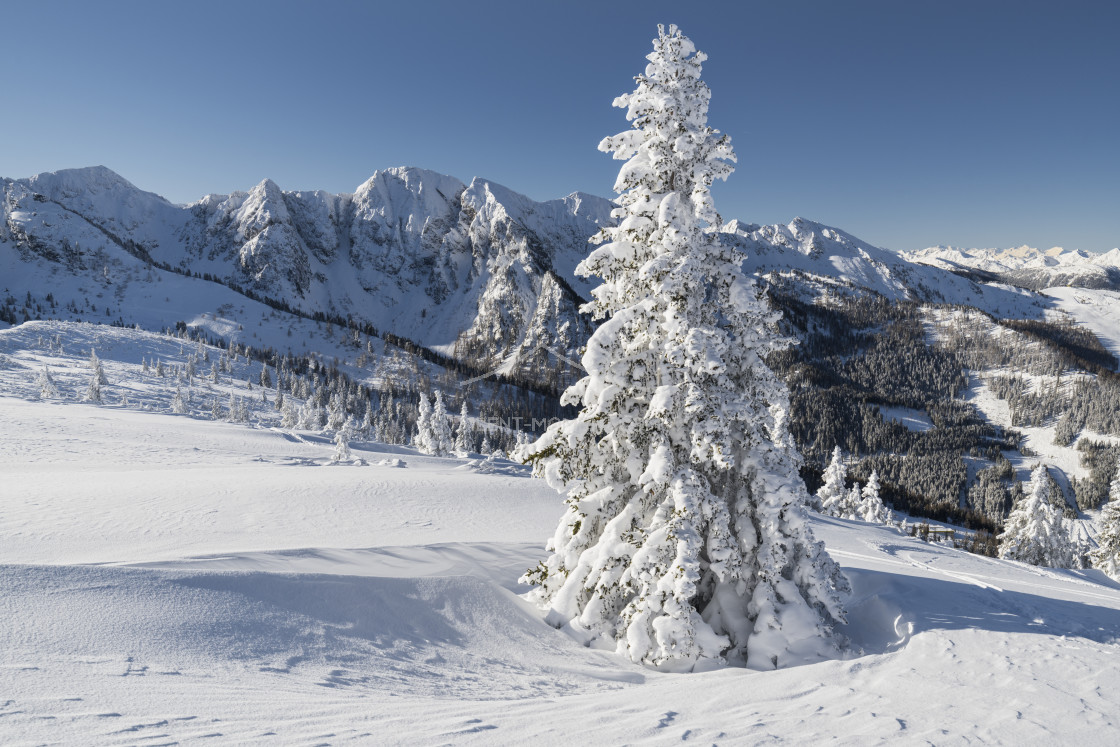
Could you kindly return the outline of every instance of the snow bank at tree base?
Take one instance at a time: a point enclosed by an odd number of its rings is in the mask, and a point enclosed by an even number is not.
[[[274,736],[285,743],[480,744],[631,743],[878,742],[1110,743],[1120,723],[1120,586],[1094,571],[1056,571],[974,556],[855,521],[813,517],[814,531],[844,568],[854,588],[845,633],[854,645],[847,658],[769,672],[728,669],[688,675],[662,674],[590,648],[545,623],[540,612],[519,599],[516,578],[537,559],[563,505],[539,480],[458,469],[466,461],[408,456],[408,469],[392,470],[373,465],[387,453],[356,448],[371,466],[340,469],[291,468],[291,459],[326,460],[330,443],[290,440],[279,432],[108,408],[32,403],[0,397],[0,496],[0,742],[110,744],[185,741],[247,742]],[[127,470],[104,444],[146,444]]]

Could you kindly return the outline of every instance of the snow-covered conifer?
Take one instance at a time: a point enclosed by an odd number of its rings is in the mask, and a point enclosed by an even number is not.
[[[334,438],[335,450],[331,458],[332,463],[348,462],[353,457],[349,446],[349,440],[351,436],[351,426],[348,419],[336,432]]]
[[[863,488],[859,512],[862,521],[884,524],[890,524],[892,520],[891,512],[883,503],[880,496],[880,483],[877,471],[872,471],[867,483]]]
[[[173,395],[170,407],[172,413],[181,414],[185,413],[187,411],[187,407],[181,387],[177,384],[174,396]]]
[[[327,428],[336,431],[341,428],[347,417],[344,405],[344,397],[340,392],[336,391],[330,395],[330,397],[327,408]]]
[[[45,364],[39,375],[37,382],[41,398],[46,399],[59,397],[59,392],[48,367]]]
[[[91,347],[90,352],[89,367],[95,376],[99,385],[104,385],[108,383],[104,371],[103,366],[100,360],[97,356],[95,350]]]
[[[432,414],[430,405],[425,394],[421,394],[418,409],[418,413],[416,423],[416,434],[414,440],[414,446],[420,451],[424,453],[433,453]]]
[[[1109,500],[1102,508],[1098,521],[1097,547],[1091,554],[1092,565],[1120,582],[1120,463],[1118,463],[1116,475],[1110,485]]]
[[[566,391],[561,402],[582,407],[574,420],[558,423],[522,453],[553,486],[567,495],[568,510],[548,545],[551,555],[522,579],[536,586],[529,597],[547,610],[554,624],[568,624],[610,644],[629,659],[670,670],[688,670],[725,660],[765,670],[825,655],[833,649],[832,624],[841,618],[846,579],[811,532],[806,511],[808,495],[798,475],[799,459],[787,430],[788,393],[763,359],[788,344],[775,333],[776,316],[756,282],[741,271],[743,257],[718,239],[720,219],[711,202],[710,184],[729,175],[734,157],[729,140],[706,125],[709,91],[699,77],[703,57],[675,26],[661,27],[635,91],[617,98],[633,128],[603,141],[599,148],[626,162],[617,179],[617,225],[603,229],[593,240],[598,245],[576,272],[603,278],[586,309],[605,320],[592,335],[582,361],[588,375]]]
[[[1063,525],[1061,511],[1051,501],[1052,492],[1056,488],[1044,464],[1040,463],[1033,471],[1031,481],[1031,492],[1015,504],[1004,525],[1004,530],[999,536],[999,557],[1047,567],[1068,568],[1073,565],[1073,553],[1070,538]]]
[[[156,375],[163,378],[166,374],[166,370],[164,365],[162,359],[158,359],[155,371]]]
[[[441,391],[437,390],[435,393],[431,416],[431,426],[432,440],[430,453],[440,456],[445,456],[451,452],[454,444],[452,436],[450,422],[443,399]]]
[[[290,399],[284,401],[281,408],[282,417],[281,424],[282,428],[295,428],[299,426],[299,416]]]
[[[847,493],[846,482],[847,470],[840,447],[838,445],[834,447],[831,459],[822,476],[824,482],[814,497],[813,505],[817,510],[827,513],[832,513],[831,508],[840,504],[845,500]]]
[[[468,411],[466,399],[464,397],[459,417],[454,447],[456,451],[461,453],[468,452],[473,444],[473,436],[468,417]]]

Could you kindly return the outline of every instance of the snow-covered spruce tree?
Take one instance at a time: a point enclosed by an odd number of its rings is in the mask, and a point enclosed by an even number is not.
[[[1098,522],[1098,546],[1091,554],[1092,565],[1120,582],[1120,463],[1118,463],[1116,476],[1111,483],[1108,502],[1103,505]]]
[[[824,482],[813,498],[812,505],[819,511],[830,513],[830,507],[837,505],[845,500],[847,493],[846,483],[847,468],[840,448],[837,444],[834,448],[831,459],[822,476]]]
[[[82,400],[97,404],[103,403],[100,378],[96,370],[91,373],[89,384]]]
[[[48,367],[45,364],[39,375],[37,382],[41,399],[55,398],[59,398],[59,392]]]
[[[585,310],[607,320],[593,333],[582,361],[588,375],[567,390],[562,401],[582,408],[574,420],[557,423],[521,454],[566,498],[568,509],[548,546],[552,554],[521,579],[536,586],[529,595],[557,626],[567,624],[633,660],[676,672],[708,667],[723,660],[764,670],[826,655],[833,649],[832,623],[840,619],[847,581],[808,527],[805,488],[798,475],[799,459],[785,426],[789,394],[762,359],[787,344],[774,333],[776,318],[753,280],[741,272],[742,257],[718,240],[719,219],[710,196],[711,183],[732,173],[730,140],[706,125],[709,91],[699,77],[704,58],[675,26],[659,27],[650,61],[634,92],[617,98],[633,129],[603,141],[599,148],[626,162],[616,183],[618,223],[592,239],[599,245],[576,271],[604,279]]]
[[[171,412],[177,414],[183,414],[187,412],[187,407],[181,387],[177,384],[175,392],[172,398],[170,406]]]
[[[349,441],[351,434],[351,430],[349,420],[345,425],[336,431],[334,439],[335,450],[331,458],[331,463],[349,462],[352,458],[352,454],[349,445]]]
[[[432,415],[431,407],[426,395],[421,392],[416,423],[416,433],[412,443],[420,452],[429,454],[433,452]]]
[[[892,524],[892,513],[883,503],[880,496],[880,483],[877,471],[873,470],[866,485],[863,487],[859,511],[860,517],[863,521],[884,524]]]
[[[468,418],[468,411],[465,397],[461,407],[455,441],[455,451],[462,453],[469,452],[474,440],[470,425]]]
[[[431,453],[438,456],[445,456],[452,451],[454,444],[452,436],[450,422],[441,392],[438,389],[435,393],[431,416]]]
[[[104,371],[103,366],[100,360],[97,356],[95,350],[91,347],[90,352],[89,367],[96,378],[98,385],[105,385],[108,383]]]
[[[1044,464],[1040,463],[1033,471],[1031,481],[1031,492],[1015,504],[1004,525],[1004,530],[999,537],[999,558],[1021,561],[1033,565],[1060,568],[1070,568],[1073,564],[1073,553],[1070,539],[1063,525],[1062,512],[1051,503],[1051,494],[1055,486]]]

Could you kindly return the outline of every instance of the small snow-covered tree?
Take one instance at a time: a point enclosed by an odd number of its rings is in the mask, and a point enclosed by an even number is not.
[[[97,356],[95,350],[91,347],[90,352],[89,367],[96,378],[98,385],[106,385],[108,382],[101,361]]]
[[[103,403],[100,378],[95,370],[91,374],[89,383],[83,399],[88,402],[99,404]]]
[[[352,425],[349,419],[336,431],[334,438],[335,450],[330,461],[333,463],[347,462],[351,460],[352,454],[349,445],[349,441],[352,434]]]
[[[863,521],[884,524],[892,523],[891,511],[883,504],[880,495],[880,483],[877,471],[872,471],[865,486],[863,487],[859,512],[860,517]]]
[[[181,387],[177,384],[174,396],[173,395],[170,407],[172,413],[181,414],[186,413],[187,407]]]
[[[1031,491],[1014,505],[1004,525],[1004,530],[999,536],[999,557],[1045,567],[1068,568],[1073,565],[1073,553],[1069,536],[1063,526],[1062,513],[1051,501],[1052,492],[1056,488],[1044,464],[1040,463],[1033,471],[1031,481]]]
[[[1097,547],[1091,554],[1092,565],[1120,582],[1120,463],[1118,463],[1116,476],[1110,484],[1109,499],[1102,508],[1097,524],[1098,528]]]
[[[37,382],[39,389],[41,398],[46,399],[59,397],[59,392],[48,367],[45,364],[39,375]]]
[[[488,457],[493,456],[493,447],[490,438],[488,428],[484,433],[481,446],[481,454]]]
[[[846,486],[847,470],[840,447],[838,445],[834,447],[831,459],[822,476],[823,484],[814,496],[813,506],[818,510],[827,513],[831,513],[830,507],[838,505],[844,501],[848,492]]]
[[[550,484],[567,495],[567,510],[548,546],[551,555],[522,578],[536,587],[529,595],[556,625],[567,624],[611,645],[633,661],[680,672],[723,660],[764,670],[826,655],[834,649],[831,627],[841,616],[846,580],[810,530],[806,508],[809,497],[798,475],[799,460],[787,429],[788,393],[763,359],[788,344],[775,333],[776,316],[757,284],[741,270],[744,257],[718,239],[720,219],[711,202],[710,184],[732,173],[730,140],[707,125],[709,90],[699,77],[704,57],[675,26],[661,27],[635,91],[617,98],[633,129],[605,139],[599,148],[626,162],[618,176],[616,222],[592,239],[598,245],[576,272],[603,278],[585,309],[605,320],[592,335],[582,361],[588,375],[567,390],[561,402],[582,408],[574,420],[557,423],[521,453]]]
[[[465,397],[461,407],[455,441],[455,451],[462,453],[469,452],[470,448],[473,443],[473,434],[471,430],[468,415],[468,409]]]
[[[426,395],[421,394],[418,409],[416,424],[416,434],[414,438],[414,446],[423,453],[433,454],[432,411]]]

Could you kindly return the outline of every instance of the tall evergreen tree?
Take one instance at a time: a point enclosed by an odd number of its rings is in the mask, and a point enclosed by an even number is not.
[[[832,624],[841,619],[846,580],[810,530],[805,509],[809,497],[798,475],[799,460],[786,427],[789,395],[763,359],[788,344],[773,331],[777,319],[756,283],[741,271],[742,256],[718,241],[720,219],[711,202],[710,184],[731,174],[734,157],[728,138],[706,125],[710,91],[699,78],[704,57],[675,26],[661,27],[635,91],[616,99],[633,128],[601,142],[600,148],[625,161],[616,183],[618,222],[592,239],[598,246],[576,271],[603,279],[585,310],[607,320],[593,333],[582,361],[588,375],[567,390],[562,401],[582,408],[574,420],[557,423],[523,453],[550,484],[567,495],[567,511],[548,546],[552,554],[522,579],[537,586],[530,594],[556,624],[570,624],[610,643],[631,660],[678,672],[724,660],[764,670],[820,656],[833,649]]]

